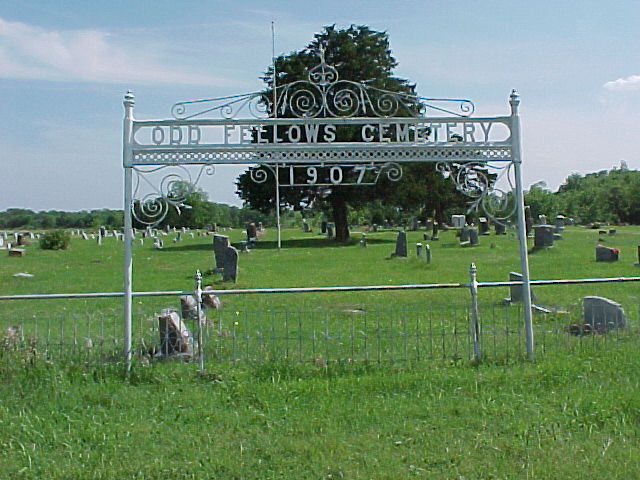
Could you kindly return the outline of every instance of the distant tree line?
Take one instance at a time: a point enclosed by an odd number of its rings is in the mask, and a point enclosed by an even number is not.
[[[536,218],[540,214],[544,214],[550,217],[560,214],[574,218],[581,223],[604,221],[618,224],[623,223],[640,224],[640,171],[628,169],[624,161],[620,167],[587,174],[583,176],[576,173],[569,176],[556,192],[551,192],[543,181],[531,186],[525,194],[525,203],[530,206],[532,215]]]
[[[57,210],[41,211],[36,212],[27,209],[11,208],[0,212],[0,228],[9,229],[64,229],[68,228],[89,229],[104,226],[110,229],[115,229],[123,227],[123,211],[106,209],[70,212]],[[274,215],[267,215],[248,208],[242,208],[207,201],[206,196],[199,191],[189,195],[185,202],[192,208],[182,208],[180,216],[174,208],[169,209],[165,218],[158,226],[163,227],[167,225],[179,227],[202,228],[215,224],[219,226],[243,228],[247,223],[261,221],[266,225],[275,225]],[[134,226],[143,227],[140,223],[134,221]]]
[[[0,212],[0,228],[11,229],[29,228],[34,229],[92,228],[103,225],[109,228],[120,228],[123,224],[123,215],[122,210],[113,210],[105,209],[86,211],[80,211],[72,212],[56,210],[40,211],[36,212],[27,209],[11,208]]]

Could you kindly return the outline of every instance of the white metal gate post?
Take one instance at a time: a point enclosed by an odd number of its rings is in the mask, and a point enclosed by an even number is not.
[[[532,305],[529,272],[527,239],[525,222],[524,197],[522,178],[522,164],[521,138],[519,110],[520,98],[517,92],[513,90],[510,96],[511,116],[511,133],[512,151],[515,175],[517,218],[517,230],[519,242],[520,257],[522,280],[522,291],[524,314],[524,324],[527,354],[530,360],[535,360],[534,337],[532,323]]]
[[[124,97],[125,113],[123,131],[123,156],[124,178],[124,203],[123,207],[124,217],[124,248],[123,271],[123,355],[128,371],[131,367],[132,349],[132,244],[133,240],[132,233],[132,160],[133,110],[135,98],[130,90]]]

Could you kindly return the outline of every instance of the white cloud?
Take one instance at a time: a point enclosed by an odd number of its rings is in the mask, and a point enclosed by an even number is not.
[[[114,83],[135,83],[152,84],[159,83],[222,86],[228,85],[228,81],[208,75],[185,71],[165,57],[160,61],[160,52],[154,52],[153,45],[145,45],[141,38],[128,49],[136,54],[131,54],[124,46],[118,45],[117,39],[106,32],[95,30],[47,30],[40,27],[19,22],[10,22],[0,18],[0,77],[11,78],[23,78],[62,81],[76,81]]]
[[[603,87],[608,90],[615,91],[621,91],[640,90],[640,75],[632,75],[630,76],[610,81],[604,84]]]

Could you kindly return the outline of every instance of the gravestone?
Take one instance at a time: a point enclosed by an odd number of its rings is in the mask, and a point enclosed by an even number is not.
[[[418,222],[417,218],[413,217],[410,219],[409,226],[410,231],[417,231],[419,226],[419,222]]]
[[[238,258],[238,252],[233,246],[228,246],[224,251],[222,257],[222,271],[223,281],[226,282],[230,281],[235,283],[237,280]]]
[[[213,237],[213,247],[214,251],[215,263],[216,270],[223,268],[223,259],[224,251],[230,246],[229,241],[229,237],[224,235],[215,234]]]
[[[592,296],[587,296],[583,298],[583,318],[582,333],[606,333],[612,330],[626,328],[628,325],[625,313],[620,304],[604,297]]]
[[[258,222],[257,228],[258,232],[259,233],[265,232],[264,231],[264,229],[263,222]]]
[[[25,249],[17,248],[9,248],[8,255],[14,257],[22,257],[26,254],[26,250]]]
[[[194,295],[182,295],[180,298],[182,318],[185,319],[198,320],[198,314],[197,301]],[[201,297],[202,301],[200,313],[200,324],[206,322],[207,318],[205,312],[205,310],[213,308],[218,310],[221,306],[220,298],[212,293],[208,293],[206,289],[202,292]]]
[[[217,273],[221,273],[223,277],[223,281],[237,281],[238,252],[234,247],[230,246],[228,236],[215,234],[213,239],[214,253],[216,266],[215,271]]]
[[[249,242],[245,241],[241,241],[239,242],[238,243],[239,251],[242,253],[248,253],[250,252],[249,247]]]
[[[421,257],[422,247],[423,247],[422,243],[416,243],[416,254],[417,258],[419,258]]]
[[[607,230],[608,235],[615,235],[616,233],[616,229],[608,229],[608,232]]]
[[[544,214],[540,214],[538,217],[538,224],[541,225],[545,225],[547,224],[547,220],[545,215]]]
[[[564,231],[565,223],[565,217],[562,215],[557,215],[555,220],[554,221],[554,233],[561,233]]]
[[[334,228],[333,224],[329,224],[329,222],[326,227],[326,232],[327,236],[329,239],[333,239],[334,237]]]
[[[530,206],[526,205],[528,206],[525,206],[525,222],[526,236],[530,236],[532,232],[533,222],[533,218],[531,212]]]
[[[303,219],[302,222],[303,232],[306,233],[310,233],[311,230],[309,225],[306,219]]]
[[[495,235],[506,235],[506,225],[500,221],[496,221],[494,224],[494,229]]]
[[[102,245],[102,236],[99,234],[96,236],[97,242],[98,245]]]
[[[451,219],[451,223],[454,228],[462,228],[465,226],[466,222],[466,216],[464,215],[452,215]]]
[[[486,218],[484,217],[480,217],[479,220],[479,234],[482,235],[489,235],[489,224]]]
[[[470,229],[467,227],[463,227],[459,232],[459,239],[461,244],[469,242],[469,233]]]
[[[437,241],[438,239],[438,232],[439,226],[438,222],[434,220],[432,228],[432,232],[431,239],[433,241]]]
[[[619,250],[614,248],[607,247],[602,245],[596,245],[596,262],[611,262],[619,260]]]
[[[246,226],[246,230],[247,240],[252,247],[257,241],[258,234],[257,233],[257,228],[255,223],[251,222]]]
[[[553,236],[553,227],[550,225],[538,225],[534,227],[534,247],[537,248],[552,247],[554,239]]]
[[[367,238],[366,234],[363,233],[359,242],[359,245],[362,247],[367,247]]]
[[[327,221],[322,221],[321,224],[321,232],[322,234],[326,234],[327,233],[328,223]]]
[[[510,294],[510,298],[504,300],[509,303],[518,302],[522,302],[523,298],[523,285],[510,285],[509,288]],[[523,277],[520,273],[514,272],[509,272],[509,282],[523,282]],[[531,299],[534,303],[536,300],[535,296],[532,290],[531,295]]]
[[[431,251],[429,243],[424,245],[425,252],[425,256],[426,264],[430,264],[431,262]]]
[[[478,230],[474,228],[469,228],[468,231],[468,235],[471,246],[475,246],[479,245],[479,241]]]
[[[400,231],[398,234],[396,241],[396,245],[395,250],[392,256],[401,257],[407,257],[407,241],[406,232]]]
[[[193,341],[191,333],[185,324],[174,309],[167,308],[162,310],[158,318],[159,323],[160,341],[160,356],[166,356],[179,355],[187,357],[191,356],[193,352]]]
[[[163,241],[161,238],[157,237],[155,237],[153,247],[156,249],[162,249],[163,247]]]
[[[83,231],[81,235],[83,236],[81,237],[85,240],[89,240],[87,239],[89,238],[87,234]]]
[[[4,246],[4,237],[2,236],[0,236],[0,248]]]
[[[372,232],[376,233],[378,230],[378,225],[374,223],[371,228]]]
[[[193,320],[198,320],[198,309],[197,302],[196,298],[192,295],[181,295],[180,299],[182,320],[186,320],[188,319]],[[199,318],[200,324],[204,324],[207,318],[203,308],[201,308]]]

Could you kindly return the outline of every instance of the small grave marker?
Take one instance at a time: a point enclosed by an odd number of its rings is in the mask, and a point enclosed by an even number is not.
[[[550,225],[538,225],[534,227],[534,248],[541,248],[552,247],[554,239],[553,234],[553,227]]]
[[[611,262],[619,260],[619,250],[615,248],[612,248],[601,245],[597,245],[595,250],[596,252],[596,262]]]
[[[160,337],[160,356],[170,356],[179,355],[187,357],[192,356],[193,348],[193,341],[191,333],[185,324],[174,309],[163,309],[158,317]]]
[[[407,241],[406,232],[400,231],[398,234],[396,241],[396,245],[395,250],[392,256],[401,257],[407,257]]]
[[[620,304],[604,297],[592,296],[583,297],[583,325],[573,325],[570,333],[577,334],[596,333],[603,334],[613,330],[626,328],[628,325],[625,313]]]

